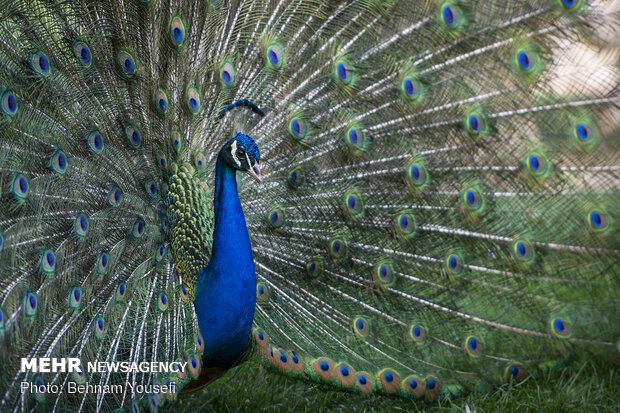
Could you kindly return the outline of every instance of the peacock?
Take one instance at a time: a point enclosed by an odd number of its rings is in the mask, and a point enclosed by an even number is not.
[[[289,376],[363,395],[377,393],[429,402],[480,392],[559,370],[580,355],[613,363],[620,358],[620,126],[617,3],[606,0],[106,0],[11,0],[0,4],[0,411],[154,411],[204,387],[249,358]],[[23,361],[42,359],[79,359],[77,367],[63,371],[23,369]],[[92,369],[95,362],[170,363],[178,369]]]

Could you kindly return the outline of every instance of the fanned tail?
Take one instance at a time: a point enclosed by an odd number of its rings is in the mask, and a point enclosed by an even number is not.
[[[235,98],[248,98],[264,108],[272,97],[275,104],[250,132],[264,152],[266,187],[244,186],[242,195],[253,243],[258,277],[255,340],[267,363],[288,374],[366,393],[376,391],[432,400],[544,373],[567,363],[578,350],[617,360],[618,354],[619,245],[617,236],[618,168],[618,74],[614,60],[594,71],[577,58],[587,53],[588,42],[605,34],[603,8],[580,2],[421,2],[417,3],[368,1],[325,7],[326,20],[312,15],[281,26],[276,23],[245,32],[250,44],[269,38],[249,66]],[[286,11],[276,10],[268,21],[286,20]],[[254,70],[262,64],[272,77]],[[279,66],[269,59],[277,50]],[[618,58],[614,48],[607,57]]]

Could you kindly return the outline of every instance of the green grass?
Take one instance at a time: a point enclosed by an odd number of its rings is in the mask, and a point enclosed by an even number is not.
[[[487,394],[471,394],[460,399],[429,403],[379,395],[375,396],[364,396],[282,376],[251,362],[230,371],[226,375],[203,391],[196,394],[181,396],[178,402],[166,410],[189,412],[252,412],[256,411],[279,412],[307,412],[314,413],[326,411],[347,412],[382,411],[397,412],[401,411],[414,412],[420,411],[431,412],[600,412],[620,411],[620,372],[617,365],[610,365],[602,361],[583,361],[578,359],[567,368],[550,376],[536,380],[529,378],[516,385],[506,384]]]

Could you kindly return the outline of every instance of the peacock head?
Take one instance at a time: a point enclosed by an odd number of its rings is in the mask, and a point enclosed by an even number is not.
[[[259,184],[262,184],[262,177],[259,163],[260,159],[260,153],[257,145],[252,138],[248,136],[236,131],[234,136],[222,149],[222,154],[227,164],[231,167],[236,170],[247,172],[258,181]]]

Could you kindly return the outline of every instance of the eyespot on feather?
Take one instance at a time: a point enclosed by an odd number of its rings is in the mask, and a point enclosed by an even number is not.
[[[386,393],[391,394],[395,393],[399,390],[401,381],[400,375],[394,370],[389,368],[387,368],[380,371],[377,375],[377,384],[381,385],[381,386]]]
[[[169,97],[167,91],[161,88],[159,88],[154,91],[153,100],[154,105],[157,112],[158,113],[163,116],[167,114],[169,106]]]
[[[18,104],[17,99],[13,92],[8,89],[5,89],[2,94],[2,100],[1,98],[3,112],[10,118],[16,115],[18,108]]]
[[[362,317],[358,317],[353,320],[353,330],[357,336],[364,338],[368,336],[370,327],[368,321],[364,318]]]
[[[14,176],[11,187],[11,191],[15,198],[20,201],[24,201],[28,197],[30,190],[30,184],[26,176],[20,173],[16,173]]]
[[[328,382],[332,380],[335,376],[336,372],[335,367],[333,361],[325,357],[317,359],[311,363],[311,368],[315,375],[319,378],[324,382]]]
[[[47,77],[51,74],[51,69],[49,61],[46,55],[42,51],[38,51],[33,53],[31,57],[31,65],[34,70],[42,77]]]
[[[84,41],[79,39],[74,42],[73,47],[73,52],[78,61],[82,68],[86,68],[90,67],[92,63],[91,54],[89,47]]]
[[[401,389],[406,393],[416,398],[420,398],[424,395],[425,391],[425,383],[423,379],[416,375],[410,375],[404,379],[401,383]]]
[[[374,388],[374,380],[370,374],[362,371],[357,373],[355,381],[355,385],[360,392],[364,394],[369,394],[373,392]]]
[[[129,144],[132,148],[138,148],[140,147],[142,142],[141,137],[140,131],[135,126],[131,125],[127,125],[125,128],[125,134]]]
[[[236,73],[231,63],[226,63],[221,66],[220,71],[220,78],[223,86],[227,87],[231,87],[235,84],[236,78]]]
[[[121,49],[118,53],[118,63],[120,67],[121,72],[125,78],[131,78],[135,77],[136,71],[136,64],[135,60],[133,56],[129,51],[125,49]]]
[[[94,130],[88,135],[87,139],[88,145],[91,151],[95,155],[99,155],[103,151],[104,147],[104,140],[102,134],[98,130]]]
[[[190,113],[195,114],[199,113],[201,108],[201,101],[200,94],[197,89],[193,88],[194,87],[189,87],[187,91],[187,103]]]
[[[74,231],[76,235],[80,238],[84,238],[87,234],[89,229],[89,225],[90,225],[88,218],[83,214],[78,214],[80,215],[77,215],[74,221]]]
[[[186,32],[185,25],[182,18],[179,16],[174,16],[171,20],[169,25],[170,39],[173,46],[178,47],[182,46],[185,41],[186,36]]]
[[[44,250],[41,256],[40,265],[41,271],[46,275],[52,275],[56,268],[56,258],[55,253],[51,250]]]

